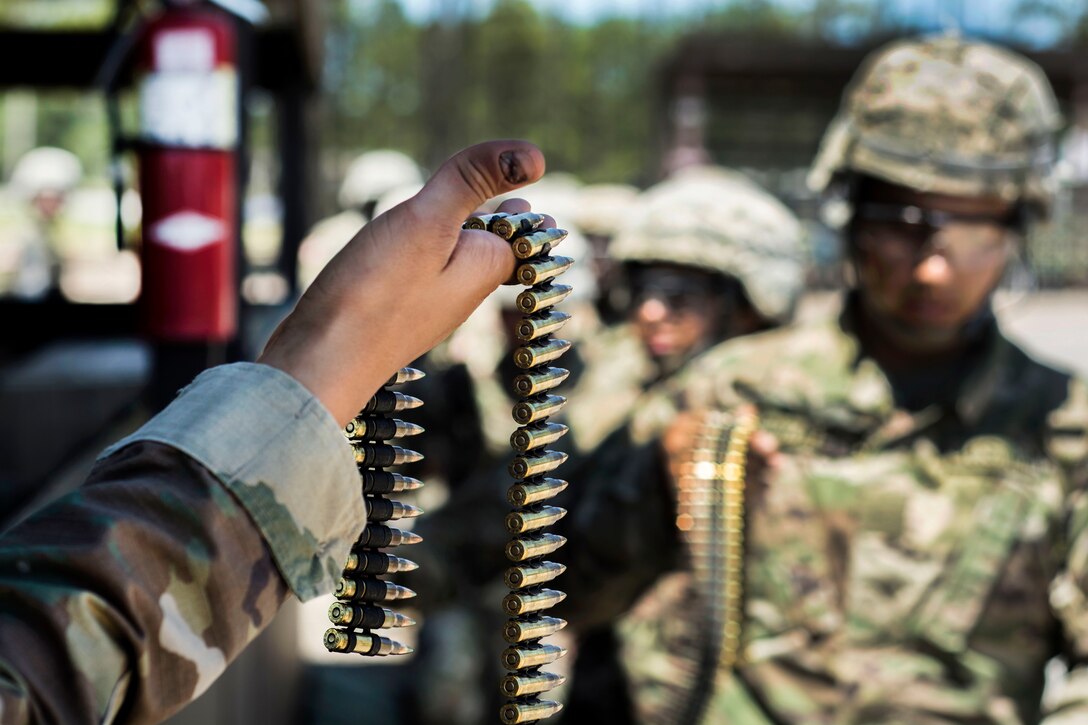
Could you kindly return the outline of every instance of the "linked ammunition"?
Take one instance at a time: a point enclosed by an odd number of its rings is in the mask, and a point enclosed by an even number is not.
[[[551,389],[562,383],[570,374],[568,370],[556,367],[546,367],[538,370],[533,370],[519,374],[513,379],[513,388],[515,395],[524,396],[534,395]]]
[[[500,689],[503,695],[509,698],[516,698],[545,692],[559,686],[567,680],[565,676],[539,670],[531,673],[511,673],[502,678]]]
[[[519,480],[546,473],[553,470],[563,463],[569,456],[565,453],[557,451],[546,450],[539,453],[530,453],[517,456],[509,466],[508,469],[512,477]]]
[[[366,577],[358,579],[344,576],[338,582],[335,595],[338,599],[377,602],[412,598],[417,595],[414,591],[406,587],[382,580]]]
[[[520,341],[527,342],[537,339],[561,329],[570,318],[569,314],[554,310],[549,310],[523,318],[515,327],[515,335]]]
[[[568,482],[553,478],[545,478],[537,481],[527,481],[513,484],[508,490],[507,499],[510,504],[517,507],[526,506],[541,501],[549,499],[557,495],[568,487]]]
[[[571,293],[572,288],[568,285],[553,283],[522,291],[517,297],[515,303],[518,310],[526,314],[531,314],[560,303]]]
[[[424,486],[420,480],[400,474],[384,471],[366,470],[360,470],[363,494],[382,494],[415,490]]]
[[[533,639],[538,639],[552,634],[564,628],[568,622],[560,618],[544,616],[537,616],[524,618],[508,620],[503,630],[503,636],[507,643],[514,644]]]
[[[363,531],[355,546],[362,547],[381,548],[415,544],[422,541],[422,537],[412,532],[377,524],[368,524]]]
[[[490,227],[495,221],[510,216],[504,213],[494,213],[470,217],[461,227],[465,229],[486,230],[490,230]]]
[[[562,424],[548,422],[539,423],[519,428],[512,434],[510,440],[512,448],[518,452],[526,452],[552,443],[564,436],[568,432],[568,427]]]
[[[516,257],[525,260],[542,255],[548,254],[552,249],[568,236],[568,231],[561,229],[551,228],[536,231],[512,240],[512,248]]]
[[[539,643],[532,643],[513,646],[506,648],[501,655],[503,666],[510,670],[519,670],[548,664],[555,661],[566,654],[566,649],[556,645]]]
[[[412,653],[414,649],[385,637],[368,633],[358,633],[330,628],[325,635],[325,645],[330,652],[353,652],[370,656],[402,655]]]
[[[387,386],[397,385],[416,381],[422,379],[425,375],[424,371],[409,367],[405,367],[396,372],[385,384]]]
[[[530,212],[507,216],[493,220],[489,224],[489,230],[506,240],[510,240],[517,235],[529,233],[541,226],[544,220],[544,215]]]
[[[379,497],[365,497],[368,521],[379,522],[409,518],[414,518],[423,514],[423,510],[415,506]]]
[[[500,719],[503,725],[515,725],[522,723],[534,722],[550,717],[563,709],[563,705],[558,702],[534,699],[521,702],[512,702],[503,705],[500,710]]]
[[[508,559],[514,562],[518,562],[549,554],[554,552],[566,543],[566,538],[560,535],[545,533],[540,533],[535,535],[522,537],[509,541],[504,549]]]
[[[415,451],[397,446],[382,444],[353,443],[352,447],[357,465],[367,467],[384,467],[401,465],[418,461],[423,458],[422,454]]]
[[[338,601],[331,604],[328,612],[329,620],[336,625],[358,629],[375,629],[413,626],[417,623],[411,618],[393,611],[389,609],[377,606]]]
[[[504,612],[511,616],[518,616],[552,607],[565,599],[566,594],[558,590],[546,589],[542,589],[530,592],[510,592],[503,600],[502,605]]]
[[[379,574],[407,572],[418,569],[418,565],[410,560],[376,551],[360,550],[351,552],[343,569],[344,573]]]
[[[346,436],[353,441],[381,441],[414,436],[424,432],[423,426],[400,420],[382,417],[359,417],[348,423],[345,429]]]
[[[361,412],[362,414],[377,413],[391,413],[415,409],[423,405],[420,399],[402,393],[383,389],[376,392],[374,396],[368,401]]]
[[[516,366],[521,369],[526,370],[554,360],[562,356],[572,345],[568,340],[552,338],[551,339],[539,340],[517,348],[512,355]]]
[[[566,509],[554,506],[540,505],[527,509],[508,513],[505,520],[507,530],[513,534],[524,534],[551,525],[564,517],[567,513]]]
[[[566,399],[561,396],[545,394],[518,401],[512,409],[512,418],[520,425],[525,426],[556,414],[566,405]]]
[[[560,256],[554,256],[535,260],[527,261],[517,267],[515,274],[518,283],[528,286],[541,284],[560,275],[572,266],[575,261],[571,258]]]
[[[508,589],[520,589],[551,581],[563,573],[567,569],[565,565],[554,562],[543,561],[532,565],[512,567],[505,572],[504,581]]]

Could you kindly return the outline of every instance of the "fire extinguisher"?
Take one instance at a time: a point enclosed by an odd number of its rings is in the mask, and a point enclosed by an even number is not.
[[[239,188],[238,149],[240,133],[238,61],[238,42],[234,20],[224,11],[210,5],[190,6],[170,4],[144,27],[138,42],[134,65],[139,107],[139,142],[136,146],[143,213],[141,306],[145,332],[155,341],[186,343],[226,343],[234,337],[238,328],[238,295],[237,280]]]

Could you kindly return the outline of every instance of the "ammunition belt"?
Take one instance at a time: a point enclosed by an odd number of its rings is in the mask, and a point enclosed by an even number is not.
[[[565,543],[565,539],[544,530],[566,514],[565,509],[545,503],[568,487],[566,482],[549,476],[568,456],[546,448],[566,434],[568,427],[549,420],[563,408],[566,399],[550,392],[570,375],[567,370],[550,365],[570,349],[570,342],[554,337],[570,316],[553,308],[569,294],[572,288],[552,281],[574,264],[571,258],[550,255],[551,250],[568,235],[564,230],[540,228],[545,218],[541,214],[527,213],[515,215],[494,214],[468,219],[465,228],[488,230],[509,241],[519,263],[510,282],[529,287],[518,295],[515,305],[523,315],[513,329],[521,344],[512,354],[519,372],[510,383],[518,399],[511,413],[518,426],[509,439],[516,455],[508,469],[514,481],[508,492],[508,502],[514,507],[505,520],[507,530],[513,537],[505,549],[512,566],[505,572],[505,584],[511,591],[502,601],[503,612],[509,617],[502,634],[509,646],[501,653],[502,666],[508,671],[499,686],[507,701],[500,709],[500,721],[506,725],[538,721],[557,713],[563,706],[539,696],[563,683],[564,677],[540,669],[566,654],[564,648],[540,641],[567,626],[564,620],[542,614],[566,596],[548,584],[565,571],[566,566],[544,559]]]
[[[683,465],[678,482],[677,527],[688,553],[695,585],[705,612],[706,636],[697,638],[696,651],[690,655],[694,665],[690,690],[674,693],[670,709],[675,715],[674,722],[697,723],[702,720],[713,693],[716,680],[720,672],[731,670],[738,663],[743,615],[745,481],[748,441],[759,423],[755,414],[732,416],[720,410],[708,415],[696,439],[690,460]]]
[[[418,566],[412,561],[386,553],[382,549],[416,543],[422,539],[416,534],[390,526],[389,522],[416,517],[423,512],[417,507],[391,499],[388,495],[419,489],[423,484],[416,479],[383,469],[421,460],[422,454],[391,443],[423,432],[422,427],[391,416],[421,406],[423,401],[390,388],[422,378],[423,372],[411,368],[402,368],[370,399],[359,415],[344,428],[359,470],[368,523],[351,550],[335,593],[337,600],[329,608],[329,619],[335,626],[325,631],[324,644],[329,651],[374,656],[409,654],[413,649],[375,631],[416,624],[411,618],[382,606],[386,602],[415,597],[415,591],[379,577],[383,575],[415,570]]]

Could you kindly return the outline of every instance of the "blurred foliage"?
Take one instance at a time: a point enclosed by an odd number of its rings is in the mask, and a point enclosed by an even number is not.
[[[115,0],[1,0],[0,5],[0,26],[52,29],[83,29],[105,26],[112,17],[115,6]]]

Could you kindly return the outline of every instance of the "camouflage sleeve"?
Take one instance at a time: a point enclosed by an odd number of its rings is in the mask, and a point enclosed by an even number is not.
[[[303,598],[329,590],[364,517],[354,465],[334,420],[304,388],[284,373],[261,365],[231,365],[202,374],[166,410],[131,437],[105,451],[85,485],[0,537],[0,723],[159,721],[204,691],[226,666],[271,620],[290,591]]]
[[[1041,721],[1047,725],[1088,721],[1088,388],[1079,381],[1073,381],[1065,405],[1053,413],[1048,423],[1048,448],[1051,459],[1060,465],[1066,476],[1067,502],[1064,520],[1066,529],[1062,536],[1065,555],[1050,586],[1051,607],[1061,625],[1064,638],[1064,658],[1068,666],[1067,672],[1049,678],[1044,703],[1048,715]]]

